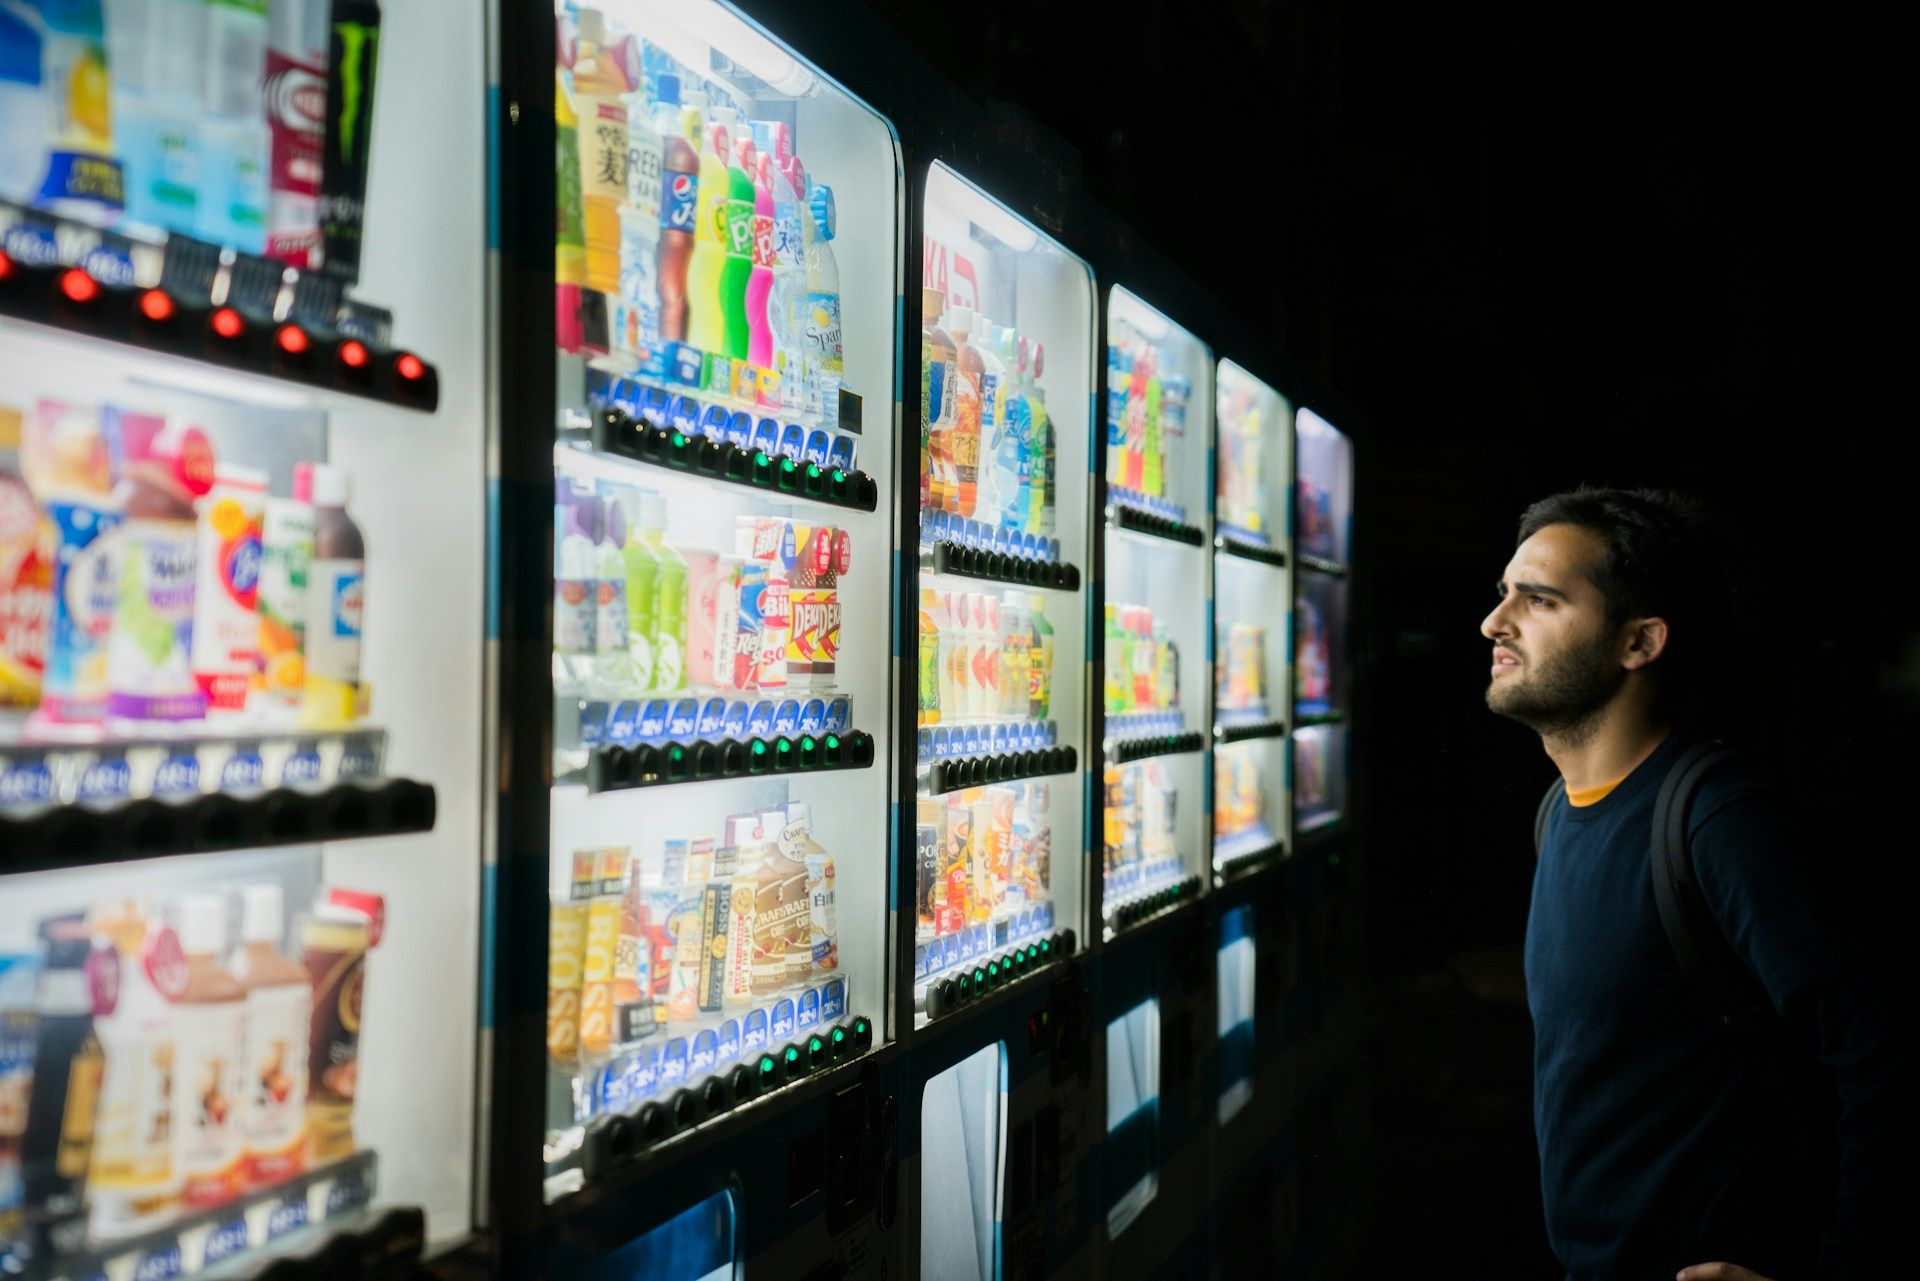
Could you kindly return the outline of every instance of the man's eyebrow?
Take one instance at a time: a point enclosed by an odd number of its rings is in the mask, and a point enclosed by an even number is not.
[[[1563,590],[1542,584],[1521,582],[1512,585],[1513,591],[1523,595],[1541,595],[1554,597],[1570,602],[1570,596]],[[1500,587],[1505,588],[1506,584],[1502,583]]]

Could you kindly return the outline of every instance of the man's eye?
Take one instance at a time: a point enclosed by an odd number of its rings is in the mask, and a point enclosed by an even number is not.
[[[1531,595],[1528,600],[1533,604],[1545,608],[1550,608],[1553,603],[1549,598],[1537,595]]]

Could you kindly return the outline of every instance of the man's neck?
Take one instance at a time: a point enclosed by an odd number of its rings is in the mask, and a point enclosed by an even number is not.
[[[1560,772],[1567,788],[1572,792],[1603,787],[1627,776],[1666,740],[1670,729],[1661,721],[1648,715],[1644,709],[1618,700],[1597,714],[1595,718],[1572,733],[1541,735],[1544,748]]]

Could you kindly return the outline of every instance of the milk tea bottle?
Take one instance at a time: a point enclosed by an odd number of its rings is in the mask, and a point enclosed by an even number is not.
[[[231,963],[232,976],[244,988],[246,1016],[240,1099],[240,1116],[244,1155],[241,1180],[247,1188],[278,1182],[298,1174],[305,1166],[306,1125],[305,1118],[311,1002],[311,990],[306,969],[280,950],[285,932],[283,896],[278,884],[248,885],[242,892],[241,943]]]
[[[229,1200],[239,1191],[243,1143],[239,1119],[246,991],[220,964],[226,945],[226,901],[211,892],[183,895],[179,905],[180,946],[185,956],[185,982],[174,1000],[172,1016],[176,1040],[172,1085],[175,1150],[183,1207],[190,1210],[216,1206]]]

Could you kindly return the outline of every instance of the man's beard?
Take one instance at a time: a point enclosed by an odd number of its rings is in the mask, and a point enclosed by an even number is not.
[[[1626,672],[1612,656],[1610,639],[1603,636],[1590,645],[1572,649],[1512,675],[1492,680],[1485,695],[1491,711],[1515,720],[1550,738],[1581,739],[1598,724],[1598,715],[1625,683]]]

